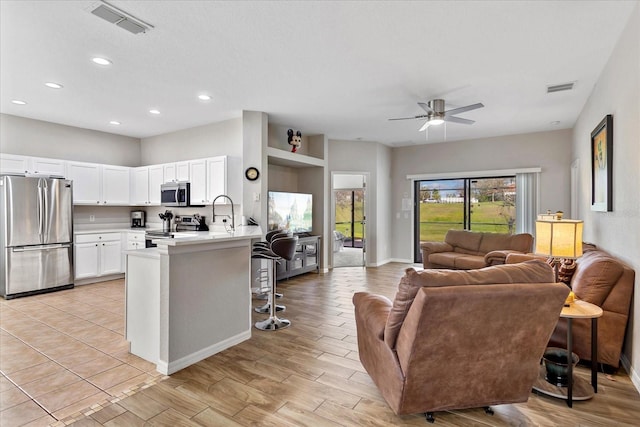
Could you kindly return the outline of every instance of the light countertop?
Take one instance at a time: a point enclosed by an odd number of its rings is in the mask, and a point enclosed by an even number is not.
[[[174,232],[174,238],[166,239],[154,239],[153,242],[158,245],[175,246],[191,245],[196,244],[210,243],[213,241],[228,241],[248,239],[257,239],[262,237],[262,229],[258,226],[238,226],[235,231],[231,233],[217,227],[207,231],[196,231]]]

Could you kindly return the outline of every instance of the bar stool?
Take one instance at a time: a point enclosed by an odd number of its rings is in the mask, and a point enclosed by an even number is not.
[[[264,241],[256,242],[252,244],[252,258],[263,258],[255,255],[270,249],[270,244],[274,237],[287,237],[287,231],[281,230],[273,230],[266,233]],[[271,287],[268,283],[265,287],[263,283],[268,282],[269,275],[268,272],[268,268],[263,268],[261,267],[256,270],[257,276],[256,281],[260,285],[256,288],[252,288],[252,292],[255,293],[257,298],[262,299],[267,299],[267,295],[270,291]]]
[[[283,260],[291,261],[294,258],[298,239],[297,235],[292,237],[284,237],[274,238],[271,243],[269,252],[263,252],[261,255],[272,260],[273,265],[272,274],[272,291],[269,298],[270,312],[270,317],[262,321],[256,322],[254,326],[258,329],[263,330],[274,330],[283,329],[290,326],[291,322],[286,319],[281,319],[276,316],[276,311],[274,302],[276,290],[276,262]]]
[[[258,242],[253,244],[252,253],[252,259],[264,259],[272,261],[272,255],[265,256],[265,254],[270,254],[270,249],[271,241],[277,238],[292,236],[290,232],[281,230],[275,230],[267,233],[265,237],[265,241]],[[269,300],[269,295],[272,289],[272,287],[269,281],[271,274],[269,274],[269,268],[262,268],[262,267],[256,270],[257,276],[256,280],[259,284],[257,288],[252,288],[252,292],[256,294],[256,298],[265,300]],[[263,305],[253,309],[259,313],[266,313],[270,312],[270,303],[268,302]],[[284,311],[286,307],[283,305],[276,305],[276,311]],[[282,298],[283,295],[276,293],[276,298]],[[273,262],[269,265],[273,266]]]

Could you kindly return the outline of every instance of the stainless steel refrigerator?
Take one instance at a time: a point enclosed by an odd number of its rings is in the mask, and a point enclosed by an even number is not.
[[[11,176],[0,176],[0,238],[2,246],[0,260],[1,273],[0,294],[5,299],[53,290],[73,287],[74,279],[73,256],[73,213],[72,180],[52,178]]]

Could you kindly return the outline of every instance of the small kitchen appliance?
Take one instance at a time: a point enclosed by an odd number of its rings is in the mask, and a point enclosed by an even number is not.
[[[144,228],[145,226],[145,212],[143,211],[132,211],[131,214],[131,228]]]
[[[190,182],[172,182],[170,183],[161,184],[161,203],[163,206],[182,207],[190,206]]]
[[[205,216],[200,216],[198,213],[193,215],[183,216],[176,216],[175,221],[176,227],[176,231],[208,231],[209,229],[207,225],[206,226]]]

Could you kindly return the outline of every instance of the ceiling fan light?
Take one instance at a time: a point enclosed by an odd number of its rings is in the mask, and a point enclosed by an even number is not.
[[[440,118],[433,118],[428,121],[429,125],[440,125],[444,123],[444,120]]]

